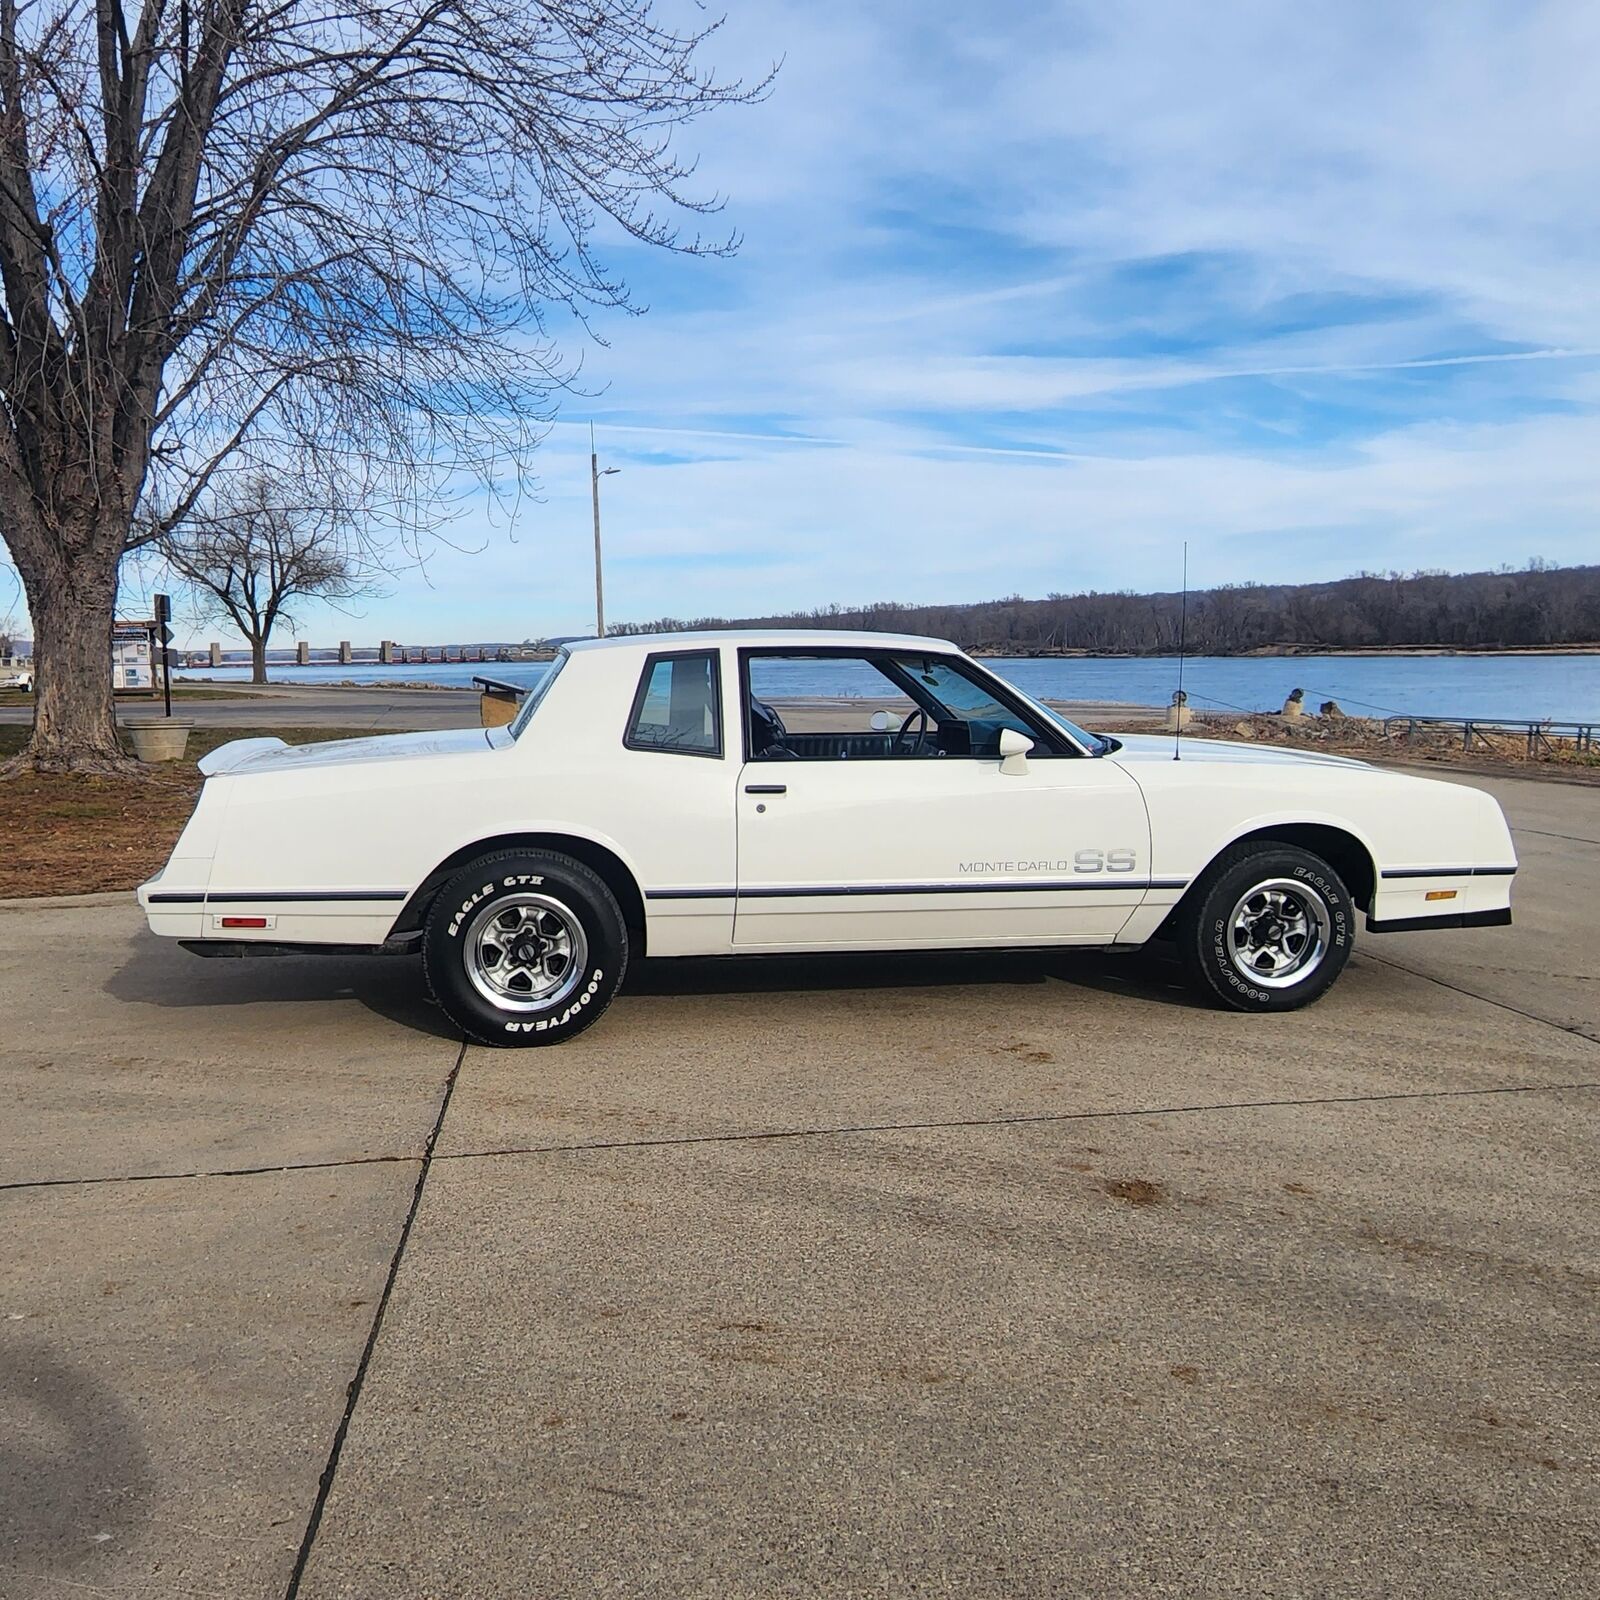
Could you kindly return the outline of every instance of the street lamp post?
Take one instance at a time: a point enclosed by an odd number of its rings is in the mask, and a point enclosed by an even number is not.
[[[599,469],[594,437],[594,429],[591,421],[591,476],[594,544],[596,605],[596,637],[605,638],[599,483],[599,476],[617,474],[622,469],[611,467],[603,470]]]

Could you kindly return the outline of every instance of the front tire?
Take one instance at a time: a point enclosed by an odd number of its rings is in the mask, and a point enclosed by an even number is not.
[[[425,920],[422,953],[427,982],[442,1010],[471,1040],[494,1046],[535,1046],[563,1043],[597,1021],[620,988],[628,957],[627,928],[618,904],[603,880],[583,863],[551,851],[506,851],[483,856],[450,878],[436,898]]]
[[[1349,892],[1335,869],[1315,854],[1291,845],[1265,841],[1238,845],[1223,853],[1206,872],[1181,916],[1178,931],[1180,954],[1194,986],[1219,1005],[1240,1011],[1277,1012],[1298,1009],[1322,997],[1347,963],[1354,944],[1354,914]]]

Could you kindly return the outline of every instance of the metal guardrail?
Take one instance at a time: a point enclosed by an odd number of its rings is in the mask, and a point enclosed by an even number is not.
[[[1403,728],[1407,742],[1414,742],[1417,731],[1460,730],[1463,749],[1471,749],[1475,743],[1491,749],[1496,748],[1491,735],[1501,737],[1511,736],[1524,739],[1529,759],[1565,747],[1580,752],[1600,751],[1600,722],[1564,722],[1549,720],[1521,720],[1411,716],[1392,716],[1384,719],[1383,726],[1386,736]]]

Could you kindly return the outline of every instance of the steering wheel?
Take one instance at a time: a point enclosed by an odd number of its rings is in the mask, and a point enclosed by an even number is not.
[[[891,741],[890,754],[895,755],[920,756],[926,748],[930,725],[927,712],[920,708],[915,708],[907,715]],[[910,734],[913,723],[919,724],[914,737]]]
[[[757,755],[766,758],[777,758],[793,755],[784,744],[788,732],[778,712],[769,704],[752,696],[750,700],[753,743]]]

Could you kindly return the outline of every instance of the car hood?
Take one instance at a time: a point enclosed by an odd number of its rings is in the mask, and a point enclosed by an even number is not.
[[[1226,763],[1271,767],[1288,765],[1334,767],[1367,771],[1374,770],[1369,763],[1350,757],[1257,744],[1189,737],[1182,740],[1181,762]],[[1174,741],[1171,735],[1131,735],[1115,735],[1121,746],[1107,758],[1124,765],[1174,760]]]
[[[201,772],[211,774],[249,775],[335,765],[369,764],[480,752],[494,747],[481,727],[455,730],[395,734],[357,739],[323,741],[290,747],[276,738],[241,740],[220,747],[201,761]]]

